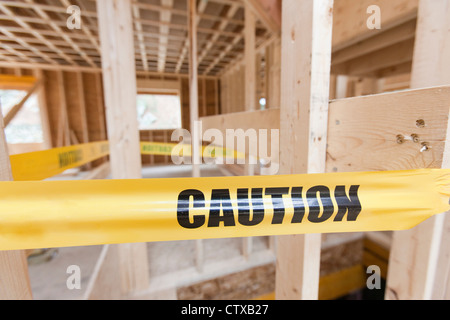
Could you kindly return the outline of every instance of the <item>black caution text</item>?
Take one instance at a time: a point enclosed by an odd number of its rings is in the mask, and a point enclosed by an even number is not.
[[[237,201],[232,201],[230,189],[211,189],[210,200],[205,201],[205,195],[202,191],[194,189],[188,189],[179,193],[177,205],[177,219],[180,226],[190,229],[198,228],[205,225],[212,228],[222,226],[231,227],[237,224],[251,227],[259,224],[265,219],[270,219],[270,223],[274,225],[285,223],[302,223],[306,219],[313,223],[321,223],[331,219],[335,222],[348,221],[356,221],[362,209],[358,194],[359,185],[353,185],[349,186],[339,185],[332,190],[326,186],[318,185],[305,190],[301,187],[287,187],[245,188],[234,190]],[[294,209],[288,220],[285,215],[287,207]],[[270,197],[270,201],[264,200]]]

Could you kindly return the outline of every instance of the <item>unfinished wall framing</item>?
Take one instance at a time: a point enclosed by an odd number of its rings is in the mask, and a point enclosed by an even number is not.
[[[2,155],[110,139],[114,146],[111,155],[83,167],[89,177],[140,178],[142,166],[149,170],[171,164],[170,156],[140,155],[135,148],[138,141],[170,142],[173,129],[139,130],[135,121],[133,97],[138,93],[175,94],[179,96],[182,128],[190,130],[194,119],[202,119],[202,129],[280,129],[280,173],[346,172],[448,167],[448,148],[450,101],[450,71],[449,0],[280,0],[24,0],[0,2],[0,88],[19,88],[39,95],[44,142],[41,146],[9,146],[1,139]],[[410,232],[379,232],[209,240],[173,243],[105,246],[98,250],[83,299],[159,298],[182,299],[248,298],[285,299],[334,299],[365,288],[366,266],[377,264],[386,283],[385,299],[448,299],[448,216],[443,215],[420,225]],[[0,255],[1,280],[10,285],[10,291],[0,288],[0,298],[32,298],[24,252]],[[244,165],[215,166],[215,171],[228,175],[264,174],[261,170]],[[81,29],[68,29],[66,8],[76,4],[81,11]],[[381,29],[369,29],[367,7],[377,5],[382,12]],[[169,249],[181,255],[186,251],[191,255],[178,270],[173,260],[177,257],[164,255]],[[398,135],[417,134],[428,147],[424,150],[419,143],[398,141]],[[11,179],[7,156],[1,163],[2,180]],[[21,108],[19,102],[12,113],[4,116],[6,126]],[[126,151],[121,143],[122,133],[134,147]],[[226,248],[223,261],[213,255],[218,247]],[[120,286],[109,281],[112,273],[119,274]],[[159,257],[167,270],[153,262]],[[109,24],[117,23],[120,28],[104,28]]]

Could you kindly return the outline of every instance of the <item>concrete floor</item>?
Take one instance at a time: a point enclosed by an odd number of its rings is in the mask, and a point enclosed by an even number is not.
[[[151,285],[165,288],[175,286],[179,283],[186,284],[186,274],[191,282],[199,281],[229,272],[242,270],[250,266],[258,265],[269,262],[272,258],[268,251],[268,237],[255,237],[253,241],[253,249],[254,259],[244,259],[242,255],[242,238],[224,239],[213,239],[203,240],[204,252],[204,263],[206,271],[200,272],[196,268],[195,253],[196,247],[195,240],[147,243]],[[30,258],[29,273],[34,299],[80,299],[84,293],[91,274],[101,251],[102,246],[86,246],[84,247],[76,247],[58,248],[53,258],[47,261],[34,262]],[[186,165],[180,166],[160,166],[144,167],[142,171],[143,178],[153,178],[186,177],[191,176],[191,167]],[[71,265],[76,265],[80,267],[81,279],[81,289],[68,289],[66,282],[71,274],[67,273],[67,268]],[[201,176],[223,176],[222,172],[215,166],[201,165]],[[55,179],[83,179],[83,172],[73,176],[60,176]],[[235,261],[233,268],[227,268],[227,261]],[[165,278],[170,284],[164,284]]]

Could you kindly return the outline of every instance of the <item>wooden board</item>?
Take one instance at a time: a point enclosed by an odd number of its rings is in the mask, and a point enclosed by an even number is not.
[[[110,154],[111,174],[113,179],[134,179],[141,178],[141,163],[136,101],[136,79],[134,55],[133,28],[130,0],[98,0],[97,6],[102,55],[103,83],[108,129],[108,139],[110,143]],[[121,244],[114,246],[118,258],[115,265],[119,273],[122,293],[126,294],[147,288],[149,280],[146,243],[136,243],[134,244]]]
[[[333,1],[323,0],[308,0],[303,1],[291,0],[284,0],[282,10],[281,96],[280,115],[280,174],[311,173],[319,173],[325,170],[327,136],[327,127],[331,54],[331,44],[333,13]],[[277,237],[276,295],[276,299],[318,299],[319,291],[319,278],[321,238],[320,234],[281,236]]]
[[[31,289],[28,272],[28,266],[25,251],[14,250],[16,251],[0,251],[0,299],[4,300],[11,299],[31,299],[32,297]],[[3,117],[0,110],[0,181],[13,181],[7,144],[4,132]]]
[[[447,129],[448,111],[450,107],[450,87],[445,86],[433,88],[410,90],[329,101],[328,142],[326,172],[345,171],[396,170],[430,167],[441,168]],[[248,128],[261,129],[279,129],[279,109],[269,109],[260,111],[236,113],[206,117],[202,118],[204,131],[209,128],[216,128],[225,133],[225,129]],[[401,144],[397,144],[397,135],[402,134],[408,139],[412,133],[418,134],[420,141],[429,142],[430,149],[425,152],[420,152],[421,144],[408,140]],[[420,129],[416,124],[416,120],[424,120],[426,126]]]
[[[409,20],[417,15],[418,0],[334,0],[334,7],[333,38],[333,51],[355,43],[359,41],[370,37],[382,31],[398,25],[405,21]],[[381,15],[381,30],[371,30],[367,28],[367,19],[371,16],[367,12],[367,8],[372,5],[376,5],[380,7]]]
[[[280,113],[280,109],[266,109],[268,110],[252,111],[233,113],[222,115],[210,116],[201,118],[202,124],[202,133],[209,129],[219,129],[224,135],[226,141],[226,129],[241,129],[245,131],[249,129],[254,129],[259,140],[259,129],[267,129],[269,134],[271,129],[279,129]],[[268,138],[267,150],[272,150],[271,139]],[[236,151],[245,152],[245,149],[241,149],[237,148]],[[251,154],[257,158],[258,154]],[[237,144],[235,144],[236,148]]]
[[[327,158],[327,163],[326,167],[328,172],[370,171],[411,169],[432,167],[437,169],[441,166],[447,128],[448,115],[450,106],[450,87],[445,87],[434,88],[382,94],[331,101],[330,106]],[[420,152],[422,142],[429,142],[429,151]],[[426,126],[420,129],[416,124],[416,120],[424,120]],[[417,143],[407,139],[413,134],[417,134],[419,139]],[[405,141],[401,144],[397,144],[397,135],[404,135]]]
[[[447,296],[450,286],[448,279],[450,260],[448,241],[450,230],[450,220],[447,213],[431,217],[430,219],[412,229],[394,233],[389,266],[386,294],[386,299],[442,299]],[[432,1],[420,0],[419,5],[418,20],[411,78],[411,87],[416,88],[438,85],[450,85],[450,35],[449,31],[450,0],[438,0]],[[439,160],[439,167],[450,168],[450,145],[448,144],[450,131],[449,109],[442,111],[442,126],[440,139],[442,156]],[[434,114],[440,113],[435,111],[434,104],[429,104]]]

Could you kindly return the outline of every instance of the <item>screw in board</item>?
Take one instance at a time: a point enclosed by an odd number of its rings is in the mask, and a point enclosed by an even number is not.
[[[428,143],[429,142],[422,142],[421,145],[422,146],[420,150],[420,152],[428,151],[430,147]]]
[[[418,135],[413,133],[412,135],[411,133],[411,137],[414,143],[418,143],[420,140],[419,141],[419,137]]]
[[[418,128],[422,128],[425,127],[425,121],[423,119],[420,119],[416,120],[416,125]]]

